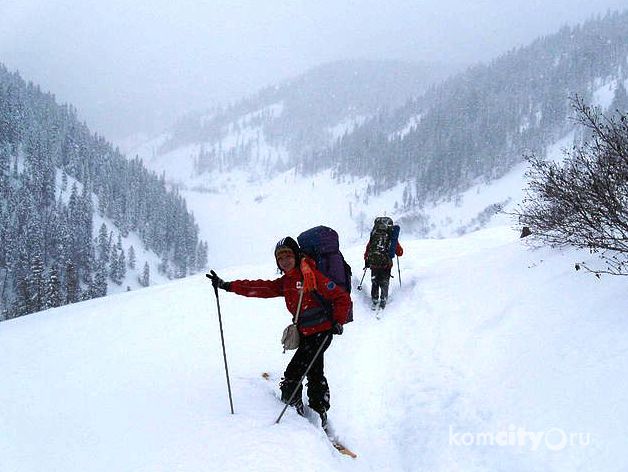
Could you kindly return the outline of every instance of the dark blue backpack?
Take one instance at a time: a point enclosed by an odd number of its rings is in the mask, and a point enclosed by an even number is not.
[[[351,267],[347,263],[339,249],[339,241],[337,232],[331,228],[324,226],[317,226],[303,232],[296,238],[302,252],[313,259],[316,264],[316,268],[323,274],[350,293],[351,291],[351,278],[352,274]],[[348,322],[353,321],[353,315],[350,311]]]

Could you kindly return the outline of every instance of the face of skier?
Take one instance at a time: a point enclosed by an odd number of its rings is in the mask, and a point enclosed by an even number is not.
[[[294,254],[291,249],[286,248],[282,248],[277,252],[276,257],[277,262],[281,270],[285,273],[290,271],[295,268],[296,263],[296,259]]]

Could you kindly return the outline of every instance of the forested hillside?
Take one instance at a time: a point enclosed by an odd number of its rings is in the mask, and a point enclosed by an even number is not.
[[[206,263],[206,244],[198,240],[198,228],[184,201],[176,192],[168,191],[163,178],[148,171],[138,159],[129,161],[102,137],[95,135],[78,119],[72,106],[57,104],[53,96],[0,65],[0,320],[23,315],[47,308],[105,295],[109,283],[121,284],[127,270],[145,262],[135,260],[137,247],[124,247],[122,239],[135,232],[145,248],[161,257],[160,271],[171,277],[181,277],[196,271]],[[94,227],[95,215],[110,223]],[[149,283],[149,275],[143,272],[143,284]]]
[[[530,44],[510,51],[486,64],[479,64],[452,76],[446,70],[358,61],[335,63],[310,71],[292,81],[266,89],[227,108],[204,114],[190,115],[180,121],[169,135],[138,152],[156,169],[168,169],[173,161],[182,169],[173,180],[193,188],[212,189],[211,178],[196,178],[202,174],[244,169],[257,177],[266,178],[279,171],[296,167],[298,173],[307,175],[330,168],[340,180],[349,176],[368,177],[372,182],[362,199],[399,185],[399,212],[411,218],[428,203],[455,196],[477,182],[488,182],[503,176],[529,153],[544,155],[548,147],[567,135],[575,127],[571,100],[578,94],[585,102],[596,104],[595,92],[603,86],[610,87],[616,97],[612,107],[626,108],[625,87],[628,75],[628,12],[613,12],[576,26],[566,26],[555,34],[539,38]]]
[[[571,117],[570,98],[578,94],[588,102],[594,99],[593,92],[605,83],[615,88],[616,98],[614,106],[626,107],[624,84],[628,76],[628,12],[609,14],[574,27],[565,27],[553,35],[540,38],[529,45],[506,53],[488,64],[476,65],[432,88],[427,92],[392,112],[380,114],[344,136],[333,146],[305,157],[301,166],[306,173],[332,167],[338,170],[338,175],[371,176],[374,182],[371,191],[376,194],[399,183],[407,183],[404,193],[404,208],[408,209],[467,188],[477,179],[490,180],[502,176],[529,151],[543,154],[546,147],[574,127]]]
[[[216,170],[225,171],[230,169],[255,167],[265,173],[292,167],[304,155],[327,146],[348,129],[383,110],[396,108],[404,104],[409,98],[423,93],[429,85],[444,79],[455,67],[438,64],[412,64],[395,61],[346,60],[325,64],[308,71],[289,81],[262,89],[258,93],[225,107],[206,112],[191,113],[178,120],[167,139],[157,147],[156,154],[165,154],[192,145],[196,156],[196,173]]]

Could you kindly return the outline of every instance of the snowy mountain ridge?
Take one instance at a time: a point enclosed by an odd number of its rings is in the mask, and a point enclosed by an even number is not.
[[[604,97],[607,106],[625,108],[627,13],[612,12],[574,27],[564,27],[558,32],[501,55],[487,64],[478,64],[456,75],[434,74],[424,67],[417,75],[404,64],[352,61],[324,65],[289,82],[263,90],[225,109],[187,117],[165,135],[146,146],[129,150],[131,155],[139,154],[153,170],[166,171],[167,179],[181,188],[211,190],[218,174],[236,170],[249,172],[251,180],[260,182],[291,170],[307,177],[331,169],[337,181],[350,178],[370,180],[360,196],[363,201],[396,188],[396,213],[415,234],[430,237],[441,232],[423,209],[446,200],[456,200],[479,182],[490,182],[506,175],[521,163],[525,154],[547,155],[547,150],[574,130],[569,98],[579,95],[592,104]],[[392,99],[393,80],[404,84]],[[508,198],[493,202],[497,209]],[[492,211],[486,206],[480,219]],[[415,82],[420,78],[431,87]]]
[[[190,113],[182,118],[168,131],[147,141],[130,140],[120,144],[123,151],[131,156],[138,155],[154,169],[166,168],[172,161],[185,162],[185,168],[168,176],[170,182],[186,186],[193,177],[215,170],[245,169],[255,176],[267,177],[273,173],[295,166],[305,154],[327,147],[384,109],[397,107],[448,75],[456,67],[432,64],[413,64],[394,61],[344,60],[320,65],[288,81],[269,87],[224,108]]]
[[[193,167],[195,147],[191,146],[160,156],[153,155],[144,147],[145,164],[151,169],[182,185],[181,193],[185,197],[188,207],[196,216],[201,238],[209,242],[209,259],[221,265],[232,263],[251,263],[263,257],[279,235],[261,241],[248,229],[272,224],[295,236],[308,227],[323,223],[336,228],[347,243],[354,244],[364,240],[375,217],[386,214],[402,225],[402,234],[418,238],[432,237],[441,238],[455,237],[481,228],[499,225],[516,225],[515,221],[506,217],[504,213],[513,211],[521,200],[526,183],[524,176],[527,168],[525,162],[514,166],[509,173],[491,182],[479,179],[469,188],[453,197],[440,199],[426,204],[419,210],[406,207],[407,187],[402,183],[373,196],[369,190],[374,185],[371,178],[344,177],[340,179],[331,169],[307,176],[300,175],[295,168],[264,175],[255,168],[208,172],[201,175],[195,175]],[[611,105],[617,86],[616,82],[599,80],[593,104],[607,111]],[[547,148],[545,158],[561,162],[565,150],[572,146],[575,138],[573,129]],[[223,238],[227,241],[247,241],[242,247],[226,247],[220,242]],[[262,150],[259,155],[269,155],[278,150],[273,148],[267,152]],[[236,142],[238,135],[230,135],[227,141]],[[243,228],[242,221],[249,224]]]

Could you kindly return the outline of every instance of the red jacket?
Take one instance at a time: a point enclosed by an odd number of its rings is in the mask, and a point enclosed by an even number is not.
[[[395,249],[395,254],[399,257],[403,255],[403,249],[401,245],[397,241],[397,245]],[[369,267],[372,269],[380,269],[384,268],[388,269],[392,268],[393,264],[392,259],[390,259],[390,261],[388,265],[383,267]],[[367,244],[364,255],[365,264],[366,266],[368,251],[369,251],[370,241]]]
[[[294,316],[297,311],[299,296],[299,292],[297,284],[301,285],[303,278],[300,269],[296,268],[276,280],[235,280],[230,283],[229,291],[244,296],[260,298],[284,297],[287,309]],[[332,329],[332,323],[322,304],[313,292],[304,292],[298,322],[299,331],[305,336]],[[332,314],[334,321],[344,324],[352,307],[352,303],[349,293],[329,279],[316,269],[312,268],[316,280],[317,292],[325,299],[331,303]]]

